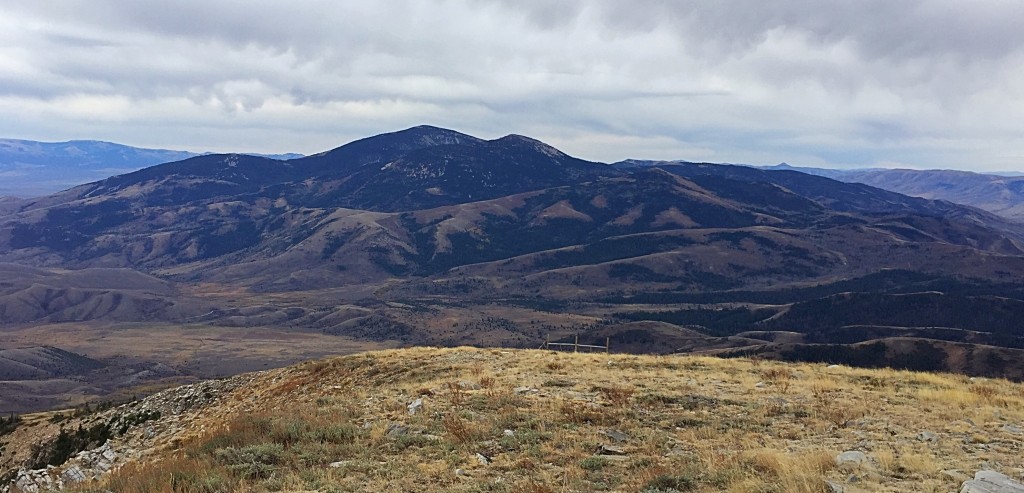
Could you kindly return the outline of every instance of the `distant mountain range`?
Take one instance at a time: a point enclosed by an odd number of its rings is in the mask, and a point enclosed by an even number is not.
[[[792,166],[785,163],[772,166],[752,166],[761,169],[780,171],[795,171],[850,183],[861,183],[911,196],[948,201],[979,208],[1019,222],[1024,222],[1024,176],[1016,172],[993,173],[979,173],[955,170],[918,170],[877,168],[855,169],[834,169]],[[678,160],[672,161],[626,160],[615,164],[619,167],[631,169],[654,166],[663,167],[685,166],[699,163]]]
[[[577,159],[537,140],[515,134],[490,141],[436,127],[422,126],[362,139],[316,155],[284,161],[238,154],[202,155],[126,173],[33,199],[0,202],[0,261],[12,264],[0,282],[0,321],[15,324],[91,321],[302,327],[362,339],[395,340],[408,344],[503,344],[535,347],[547,335],[598,334],[638,350],[716,350],[787,344],[763,353],[798,359],[824,340],[841,345],[888,339],[940,339],[951,344],[1020,346],[1024,333],[1013,321],[1024,317],[1024,225],[975,207],[905,195],[871,186],[791,170],[699,163],[630,161],[611,165]],[[1001,366],[1024,364],[992,357],[983,373],[999,374]],[[872,355],[871,364],[900,364],[883,353]],[[679,330],[679,338],[665,337],[665,331]]]
[[[81,184],[163,163],[190,158],[201,154],[184,151],[140,148],[102,141],[82,140],[49,143],[26,140],[0,139],[0,196],[33,197],[57,192]],[[266,155],[272,159],[293,159],[303,156],[299,154]]]
[[[840,181],[862,183],[912,196],[949,201],[980,208],[1017,221],[1024,221],[1024,176],[1004,176],[953,170],[922,170],[888,169],[844,170],[837,173],[811,168],[802,169],[798,167],[797,171],[831,177]]]

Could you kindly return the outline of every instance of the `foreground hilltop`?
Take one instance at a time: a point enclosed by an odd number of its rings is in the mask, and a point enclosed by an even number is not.
[[[10,474],[23,491],[58,483],[78,491],[146,492],[171,491],[653,491],[953,491],[978,470],[993,470],[1018,479],[1024,474],[1024,385],[962,376],[688,356],[647,356],[555,353],[545,351],[418,348],[365,353],[181,387],[112,409],[67,419],[30,417],[0,440],[5,469],[32,460],[61,464],[51,470]]]

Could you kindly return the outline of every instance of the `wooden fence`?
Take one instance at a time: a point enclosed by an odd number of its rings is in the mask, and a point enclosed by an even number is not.
[[[600,345],[579,344],[579,335],[575,335],[573,343],[550,342],[549,338],[546,338],[541,348],[551,350],[565,350],[572,348],[574,352],[579,352],[580,347],[590,350],[601,349],[606,353],[610,353],[610,337],[606,338],[606,344],[602,346]]]

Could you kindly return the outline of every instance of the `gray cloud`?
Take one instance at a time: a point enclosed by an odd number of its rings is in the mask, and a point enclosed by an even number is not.
[[[187,149],[318,152],[357,137],[423,123],[442,125],[490,138],[513,132],[530,134],[586,158],[608,160],[631,157],[842,166],[891,165],[1001,169],[1020,167],[1024,97],[1024,3],[1001,1],[958,2],[939,0],[836,2],[781,0],[777,2],[617,0],[413,0],[388,2],[270,1],[190,1],[154,3],[109,0],[22,2],[0,0],[0,113],[0,135],[37,139],[100,138],[139,145]]]

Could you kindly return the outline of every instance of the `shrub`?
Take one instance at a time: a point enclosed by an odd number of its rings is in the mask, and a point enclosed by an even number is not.
[[[698,481],[694,477],[687,475],[659,475],[648,482],[642,490],[643,493],[683,492],[695,490],[698,485]]]

